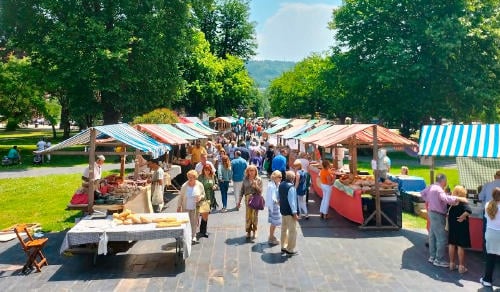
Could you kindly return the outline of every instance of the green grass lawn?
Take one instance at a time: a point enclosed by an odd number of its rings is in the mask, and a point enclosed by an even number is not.
[[[69,174],[67,175],[52,175],[37,177],[22,178],[0,179],[0,210],[0,220],[1,224],[0,229],[2,229],[17,223],[40,223],[44,231],[59,231],[74,226],[74,218],[78,215],[79,211],[66,211],[65,209],[74,192],[81,183],[80,174]]]

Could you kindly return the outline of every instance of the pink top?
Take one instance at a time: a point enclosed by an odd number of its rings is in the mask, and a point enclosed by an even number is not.
[[[453,204],[457,201],[456,197],[446,194],[443,189],[440,185],[436,183],[429,186],[424,189],[421,193],[422,198],[428,203],[428,210],[436,212],[445,215],[447,212],[447,204]]]

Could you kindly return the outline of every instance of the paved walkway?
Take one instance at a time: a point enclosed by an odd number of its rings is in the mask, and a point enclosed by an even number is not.
[[[312,194],[309,205],[312,216],[309,220],[301,220],[298,232],[298,248],[300,255],[292,257],[281,256],[280,246],[270,246],[267,242],[267,211],[260,212],[258,237],[253,241],[246,241],[244,229],[244,210],[212,214],[209,218],[210,237],[200,239],[200,243],[193,246],[191,256],[180,266],[174,266],[174,242],[166,240],[155,240],[139,242],[126,252],[111,256],[98,256],[96,266],[92,262],[92,257],[87,255],[61,256],[59,251],[65,232],[47,234],[50,242],[45,249],[50,265],[40,273],[33,273],[26,276],[19,272],[25,259],[17,241],[0,243],[0,285],[2,291],[24,291],[29,290],[60,291],[240,291],[475,291],[482,287],[478,282],[483,269],[481,254],[474,252],[467,252],[469,272],[463,275],[433,266],[427,262],[427,250],[425,246],[426,233],[421,230],[379,231],[360,231],[357,226],[336,214],[329,221],[321,221],[318,216],[319,198]],[[175,211],[176,198],[168,204],[166,212]],[[234,197],[229,197],[229,208],[234,206]],[[493,284],[500,285],[499,279]]]

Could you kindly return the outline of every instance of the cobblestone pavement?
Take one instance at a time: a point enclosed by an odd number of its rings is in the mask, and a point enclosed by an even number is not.
[[[311,195],[309,204],[311,219],[300,221],[298,233],[298,256],[288,257],[280,254],[280,246],[270,246],[267,242],[268,225],[266,210],[259,213],[259,230],[255,241],[246,241],[244,229],[244,210],[211,214],[208,221],[209,238],[201,238],[199,244],[193,245],[190,257],[183,263],[175,266],[175,245],[173,241],[163,240],[139,241],[127,252],[114,255],[98,256],[95,266],[91,255],[60,256],[59,251],[65,232],[48,234],[49,243],[45,250],[50,265],[43,268],[42,273],[20,274],[25,257],[16,240],[0,243],[0,286],[2,291],[25,291],[29,290],[54,291],[255,291],[483,291],[478,281],[484,268],[481,253],[467,251],[467,264],[470,271],[463,275],[427,263],[427,250],[425,246],[426,232],[421,230],[379,231],[360,231],[356,225],[335,214],[327,222],[318,218],[319,197]],[[175,197],[168,205],[166,212],[175,211],[176,201]],[[234,197],[229,195],[229,208],[234,207]],[[498,286],[500,281],[496,280],[494,284]]]

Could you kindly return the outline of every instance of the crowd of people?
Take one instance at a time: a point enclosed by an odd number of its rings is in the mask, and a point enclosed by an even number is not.
[[[260,210],[253,207],[250,202],[254,196],[262,196],[265,202],[265,206],[268,210],[269,233],[268,242],[272,245],[281,244],[281,251],[285,254],[291,256],[297,254],[296,245],[296,223],[300,218],[309,219],[307,204],[310,183],[310,176],[307,170],[309,163],[308,155],[304,153],[294,156],[287,147],[279,148],[269,143],[263,136],[264,125],[257,123],[233,128],[233,132],[225,137],[221,136],[213,140],[209,140],[203,145],[198,139],[186,150],[190,157],[191,169],[187,174],[188,180],[181,186],[177,209],[180,212],[188,212],[191,219],[193,234],[192,242],[196,243],[203,237],[208,237],[208,218],[211,213],[225,213],[231,210],[238,212],[243,205],[245,210],[245,231],[247,240],[252,240],[256,238]],[[232,184],[234,203],[227,201],[231,194],[229,190]],[[281,226],[281,236],[279,240],[275,233],[277,226]],[[269,180],[266,190],[263,183],[266,176]],[[220,197],[216,195],[216,190],[220,190]]]
[[[471,208],[468,204],[467,191],[463,186],[455,186],[451,193],[447,183],[447,177],[443,174],[437,174],[435,183],[424,189],[421,193],[422,197],[427,203],[429,224],[429,262],[436,266],[448,268],[452,271],[456,270],[460,273],[466,273],[465,249],[471,247],[471,242],[468,219],[472,212]],[[495,173],[493,181],[485,184],[477,198],[484,203],[483,218],[483,226],[484,242],[483,246],[485,257],[485,271],[479,281],[483,286],[491,287],[494,268],[500,252],[500,218],[498,211],[500,204],[500,170]],[[448,246],[448,261],[446,261],[446,250]],[[458,265],[456,260],[458,255]]]

